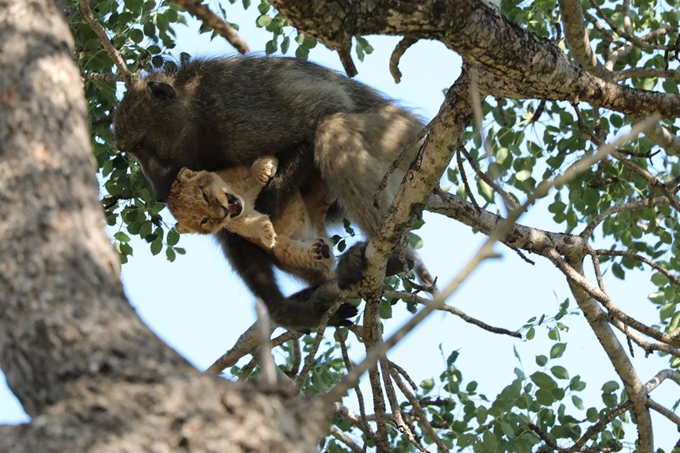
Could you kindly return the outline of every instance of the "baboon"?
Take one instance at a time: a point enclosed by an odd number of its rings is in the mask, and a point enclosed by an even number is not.
[[[181,168],[211,171],[252,164],[259,157],[272,154],[279,159],[278,171],[257,198],[256,209],[275,219],[294,192],[299,191],[304,195],[322,180],[345,215],[369,238],[374,235],[418,150],[418,143],[410,147],[382,193],[379,208],[374,207],[373,198],[384,175],[399,153],[413,142],[423,125],[419,119],[367,86],[314,63],[291,58],[255,57],[209,58],[180,63],[170,71],[156,70],[130,86],[115,113],[114,127],[118,148],[135,156],[152,186],[155,199],[164,202],[172,183]],[[275,280],[271,256],[261,248],[223,228],[215,235],[232,265],[254,294],[265,302],[273,319],[283,325],[315,327],[331,301],[315,304],[307,303],[313,287],[284,298]],[[338,285],[345,287],[359,280],[363,266],[364,242],[345,252],[338,265]],[[335,317],[352,316],[357,310],[345,304]],[[416,252],[409,249],[406,258],[410,266],[419,261]],[[393,264],[398,257],[392,256],[390,270],[397,272],[404,267]]]

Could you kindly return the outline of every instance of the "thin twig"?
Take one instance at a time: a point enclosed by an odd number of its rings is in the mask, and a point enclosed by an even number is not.
[[[469,185],[463,164],[461,156],[461,148],[457,149],[456,155],[457,163],[460,173],[462,182],[464,186],[465,192],[478,213],[480,213],[481,209],[475,198],[473,193]]]
[[[649,408],[654,410],[661,414],[674,423],[680,428],[680,417],[672,411],[668,409],[650,398],[647,401],[647,405]]]
[[[333,304],[323,316],[320,323],[313,343],[305,360],[303,368],[296,380],[295,394],[299,393],[310,370],[324,334],[326,326],[332,317],[340,307],[346,297],[346,292],[342,292]]]
[[[359,385],[358,385],[353,388],[357,396],[361,419],[357,422],[359,426],[365,434],[368,439],[375,439],[375,434],[366,420],[365,404],[363,394]],[[351,370],[353,366],[349,358],[347,347],[344,339],[343,334],[340,330],[336,330],[335,337],[341,348],[341,352],[347,371]]]
[[[664,275],[674,284],[680,286],[680,279],[674,276],[666,269],[650,259],[634,253],[629,251],[599,249],[594,251],[597,255],[604,256],[619,256],[628,258],[636,260],[646,264]]]
[[[594,437],[598,433],[604,430],[609,423],[632,407],[632,401],[629,400],[618,406],[618,407],[589,427],[581,437],[570,447],[564,450],[565,453],[573,453],[580,450],[585,445],[587,441]]]
[[[590,237],[596,227],[608,217],[612,215],[620,212],[642,208],[646,208],[650,205],[661,204],[669,204],[669,201],[667,197],[657,197],[652,199],[648,199],[611,206],[603,211],[591,221],[588,224],[580,234],[579,232],[579,236],[585,239]]]
[[[481,170],[470,154],[467,151],[463,146],[458,150],[464,154],[468,162],[478,176],[498,193],[503,199],[507,205],[514,209],[518,207],[519,205],[515,199],[503,189],[495,181],[490,178],[483,172]]]
[[[433,428],[418,401],[408,387],[404,384],[396,370],[392,369],[391,374],[392,378],[412,406],[417,418],[418,418],[423,429],[435,443],[441,452],[450,452],[439,436]]]
[[[507,329],[498,327],[491,326],[475,318],[469,316],[459,309],[444,303],[439,309],[439,310],[447,312],[459,317],[466,322],[477,326],[492,333],[507,335],[516,338],[522,338],[520,333],[516,331],[511,331]],[[385,291],[383,296],[390,298],[401,299],[407,302],[420,304],[423,305],[428,305],[431,301],[420,297],[415,294],[404,291]]]
[[[406,436],[409,442],[420,451],[427,453],[427,451],[416,437],[410,426],[404,421],[404,414],[397,398],[393,383],[392,373],[389,362],[384,356],[379,361],[384,386],[391,409],[393,413],[393,420],[399,432]]]

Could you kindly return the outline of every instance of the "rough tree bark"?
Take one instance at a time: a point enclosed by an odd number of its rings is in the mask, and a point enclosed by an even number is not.
[[[0,362],[10,387],[32,419],[30,424],[0,427],[0,452],[155,451],[194,450],[211,451],[317,451],[317,444],[327,428],[328,414],[317,400],[287,397],[283,394],[235,384],[199,373],[144,325],[126,299],[119,278],[119,263],[103,230],[104,220],[100,204],[81,81],[72,59],[73,37],[52,0],[0,1],[0,219]]]

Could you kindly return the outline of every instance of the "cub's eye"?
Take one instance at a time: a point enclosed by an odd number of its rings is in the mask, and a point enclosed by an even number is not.
[[[201,222],[201,225],[205,225],[209,220],[208,218],[204,218]]]
[[[142,148],[142,144],[141,143],[137,143],[132,146],[132,149],[137,150],[138,150]]]
[[[204,192],[201,194],[203,195],[203,199],[204,199],[206,203],[209,203],[209,201],[206,193]]]

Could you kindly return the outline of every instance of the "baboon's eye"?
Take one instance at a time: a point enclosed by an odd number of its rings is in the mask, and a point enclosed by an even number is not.
[[[138,150],[142,148],[142,144],[141,143],[137,143],[132,146],[132,149],[137,150]]]
[[[205,225],[209,220],[208,218],[204,218],[201,222],[201,225]]]

